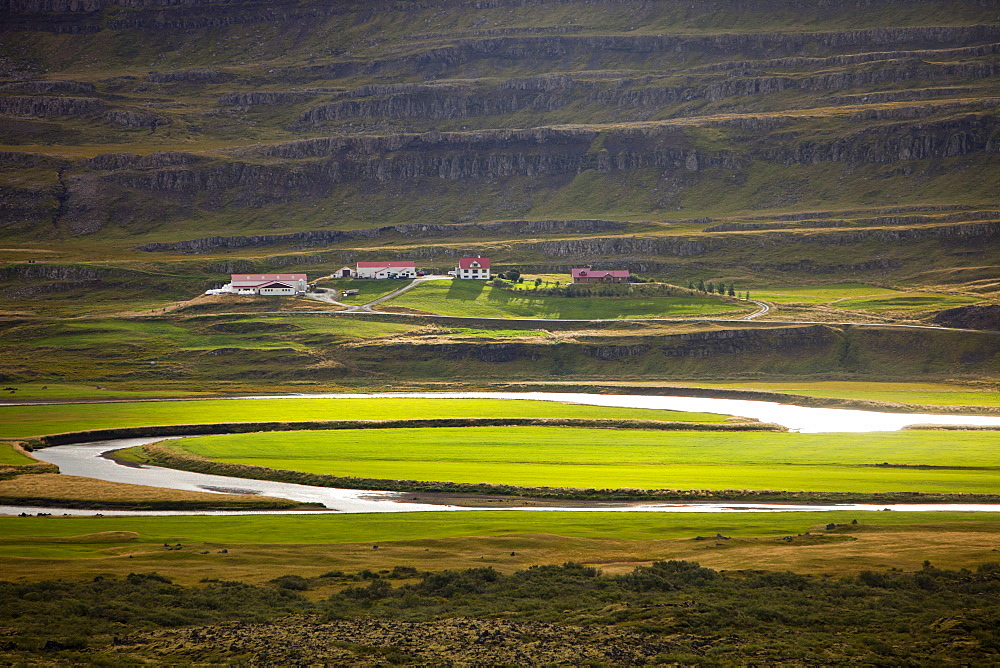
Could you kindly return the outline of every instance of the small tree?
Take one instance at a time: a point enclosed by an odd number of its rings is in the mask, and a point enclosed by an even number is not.
[[[542,283],[542,278],[537,276],[534,282],[535,286],[536,289],[540,287]]]
[[[703,280],[704,279],[699,279],[697,286],[698,291],[703,292],[705,292],[706,288],[705,284]]]
[[[708,282],[706,285],[706,290],[708,294],[714,293],[715,289],[715,286],[713,282]]]
[[[505,278],[509,281],[513,282],[517,282],[520,277],[520,272],[516,269],[512,269],[507,271]]]
[[[731,283],[728,290],[728,296],[733,297],[735,297],[736,294],[733,283]]]
[[[693,281],[689,280],[687,286],[688,289],[693,291],[695,288]]]

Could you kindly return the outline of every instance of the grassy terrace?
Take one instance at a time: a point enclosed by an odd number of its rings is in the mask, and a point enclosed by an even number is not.
[[[210,436],[187,439],[169,446],[189,453],[227,462],[342,476],[584,488],[703,489],[769,489],[844,492],[898,492],[902,491],[1000,493],[1000,455],[995,451],[996,435],[991,432],[897,432],[862,434],[724,433],[665,432],[522,426],[275,433]],[[886,461],[900,468],[872,466]]]
[[[692,387],[723,389],[754,390],[826,398],[835,398],[864,401],[874,401],[933,406],[1000,406],[1000,393],[991,382],[979,386],[954,383],[829,381],[733,381],[729,382],[694,382],[684,385]]]
[[[793,288],[761,288],[753,292],[753,297],[776,303],[800,303],[823,304],[845,299],[864,297],[878,297],[899,295],[900,291],[856,283],[843,283],[818,286],[805,286]]]
[[[580,417],[595,418],[673,420],[697,422],[718,422],[726,420],[721,415],[652,410],[585,406],[551,402],[486,399],[413,399],[403,398],[377,399],[311,398],[307,399],[290,398],[286,399],[249,399],[62,405],[56,411],[50,406],[0,406],[0,438],[16,438],[90,429],[167,424],[191,424],[225,422],[287,421],[350,419],[375,420],[390,419],[456,417]]]
[[[719,298],[701,296],[628,298],[606,298],[592,297],[580,298],[531,296],[528,290],[513,292],[495,288],[477,281],[425,282],[386,304],[444,315],[502,318],[602,319],[712,316],[722,314],[741,314],[751,310],[741,305],[728,303]]]
[[[30,465],[36,463],[35,461],[16,450],[12,444],[0,443],[0,466],[19,466]]]

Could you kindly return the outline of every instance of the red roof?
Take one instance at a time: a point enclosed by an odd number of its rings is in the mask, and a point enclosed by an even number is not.
[[[588,267],[589,268],[575,268],[571,269],[571,273],[574,278],[581,277],[607,277],[626,278],[630,276],[630,272],[627,270],[594,270]]]
[[[482,268],[489,269],[491,265],[489,258],[478,257],[474,258],[459,258],[459,269]],[[474,267],[472,263],[478,263],[478,267]]]
[[[398,268],[411,267],[415,267],[415,261],[383,261],[381,262],[358,262],[357,264],[358,268],[379,268],[383,267],[387,268],[400,267]]]

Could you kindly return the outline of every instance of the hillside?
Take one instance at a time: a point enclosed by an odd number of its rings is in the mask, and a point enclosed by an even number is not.
[[[220,0],[5,0],[0,3],[0,212],[0,307],[24,313],[84,286],[128,292],[147,305],[191,297],[232,271],[296,270],[322,274],[347,262],[393,256],[444,269],[465,253],[489,253],[497,266],[556,272],[584,262],[620,266],[684,285],[689,279],[726,280],[752,288],[847,281],[929,288],[989,301],[996,297],[1000,208],[996,193],[1000,144],[1000,2],[862,0],[840,3],[603,0],[244,2]]]

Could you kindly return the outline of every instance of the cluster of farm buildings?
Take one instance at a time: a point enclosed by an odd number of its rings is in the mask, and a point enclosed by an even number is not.
[[[231,274],[231,282],[219,289],[209,290],[208,294],[220,294],[261,295],[267,296],[304,294],[308,288],[308,280],[306,274]],[[425,274],[418,270],[413,260],[373,261],[358,262],[355,268],[343,267],[332,274],[334,278],[386,279],[401,279],[416,278]],[[447,273],[457,279],[484,280],[492,279],[490,259],[482,257],[459,258],[457,267]],[[597,270],[587,267],[571,269],[572,283],[621,283],[628,282],[630,274],[628,270]]]

